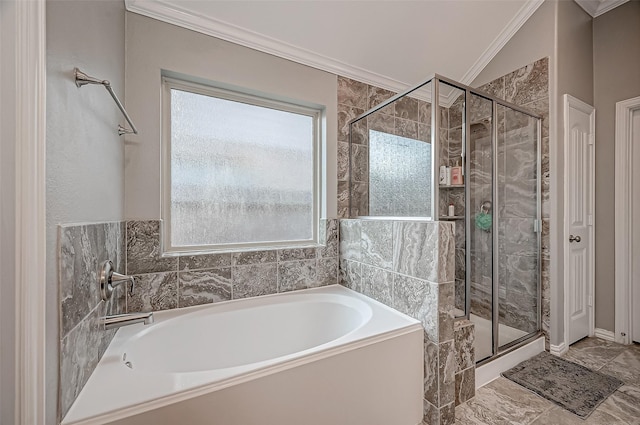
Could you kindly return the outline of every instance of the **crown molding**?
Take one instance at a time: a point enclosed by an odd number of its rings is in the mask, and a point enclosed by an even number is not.
[[[581,7],[594,18],[599,16],[629,1],[630,0],[575,0],[577,4]]]
[[[463,84],[470,85],[480,73],[506,44],[516,33],[533,14],[544,2],[544,0],[528,0],[491,44],[476,61],[460,80]]]
[[[346,63],[241,27],[212,17],[196,15],[191,11],[172,2],[160,0],[125,0],[126,10],[185,28],[305,65],[398,93],[406,90],[414,84],[401,81],[351,65]],[[464,84],[469,85],[545,0],[528,0],[508,24],[459,81]],[[441,95],[442,106],[450,107],[457,97],[453,91],[449,96]],[[426,91],[424,95],[413,96],[420,99],[430,101],[430,95]]]
[[[401,92],[407,89],[410,84],[369,71],[276,39],[214,18],[195,15],[190,11],[177,5],[159,0],[155,1],[125,0],[126,10],[195,31],[266,53],[270,54],[302,64],[396,92]]]

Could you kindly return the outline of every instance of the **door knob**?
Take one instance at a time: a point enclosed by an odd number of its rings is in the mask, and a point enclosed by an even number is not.
[[[576,236],[570,235],[569,240],[570,243],[575,242],[579,243],[581,241],[581,237],[580,236]]]

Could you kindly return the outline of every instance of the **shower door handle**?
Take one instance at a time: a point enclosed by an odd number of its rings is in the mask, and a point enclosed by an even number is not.
[[[580,241],[581,243],[581,238],[580,236],[576,236],[570,235],[569,240],[570,243],[575,242],[579,243]]]

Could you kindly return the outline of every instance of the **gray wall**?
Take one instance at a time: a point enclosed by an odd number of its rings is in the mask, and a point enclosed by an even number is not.
[[[56,422],[57,399],[59,324],[57,256],[57,225],[63,223],[117,221],[123,218],[124,183],[123,179],[124,157],[123,139],[117,135],[117,125],[123,119],[114,102],[102,86],[86,86],[79,89],[74,85],[72,72],[75,65],[92,76],[110,80],[118,96],[124,99],[124,3],[120,0],[102,1],[51,1],[47,2],[47,182],[46,192],[47,206],[47,348],[46,371],[47,393],[47,423],[52,424]]]
[[[131,219],[161,219],[161,163],[160,104],[161,71],[166,70],[282,97],[326,106],[326,137],[327,143],[326,162],[327,200],[326,217],[336,217],[336,130],[337,76],[215,38],[171,25],[133,13],[126,12],[126,105],[141,134],[127,137],[125,175],[126,186],[125,192],[126,218]]]
[[[558,188],[556,201],[558,214],[556,224],[552,230],[554,236],[551,240],[552,245],[551,249],[557,254],[551,257],[559,260],[556,289],[553,293],[552,312],[558,319],[556,323],[557,333],[553,343],[560,344],[564,339],[563,307],[564,303],[563,282],[564,265],[561,259],[564,247],[567,242],[563,231],[564,221],[564,106],[563,94],[569,94],[593,106],[593,63],[592,18],[582,8],[572,1],[558,1],[556,26],[557,42],[556,56],[557,64],[557,95],[555,102],[557,113],[556,139],[558,142],[553,156],[555,165],[552,170]]]
[[[615,326],[615,290],[614,286],[615,266],[614,228],[615,216],[614,204],[615,140],[615,103],[640,95],[640,43],[640,1],[631,1],[593,20],[594,95],[596,114],[596,243],[596,327],[613,331]]]
[[[14,424],[14,380],[15,376],[14,371],[15,358],[14,353],[15,305],[15,241],[14,237],[15,209],[15,169],[14,165],[15,143],[15,112],[13,107],[15,100],[15,60],[14,36],[16,32],[14,21],[14,2],[2,1],[0,5],[0,55],[3,59],[0,63],[0,125],[0,188],[2,195],[0,206],[0,276],[0,343],[0,420],[1,424]]]

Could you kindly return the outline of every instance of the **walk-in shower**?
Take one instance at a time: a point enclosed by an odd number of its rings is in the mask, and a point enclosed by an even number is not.
[[[350,122],[350,162],[350,216],[416,218],[454,221],[456,230],[455,304],[457,317],[466,317],[476,324],[475,352],[477,364],[486,362],[537,337],[541,329],[541,265],[540,258],[541,236],[541,117],[523,108],[436,74],[424,82],[380,104]]]

